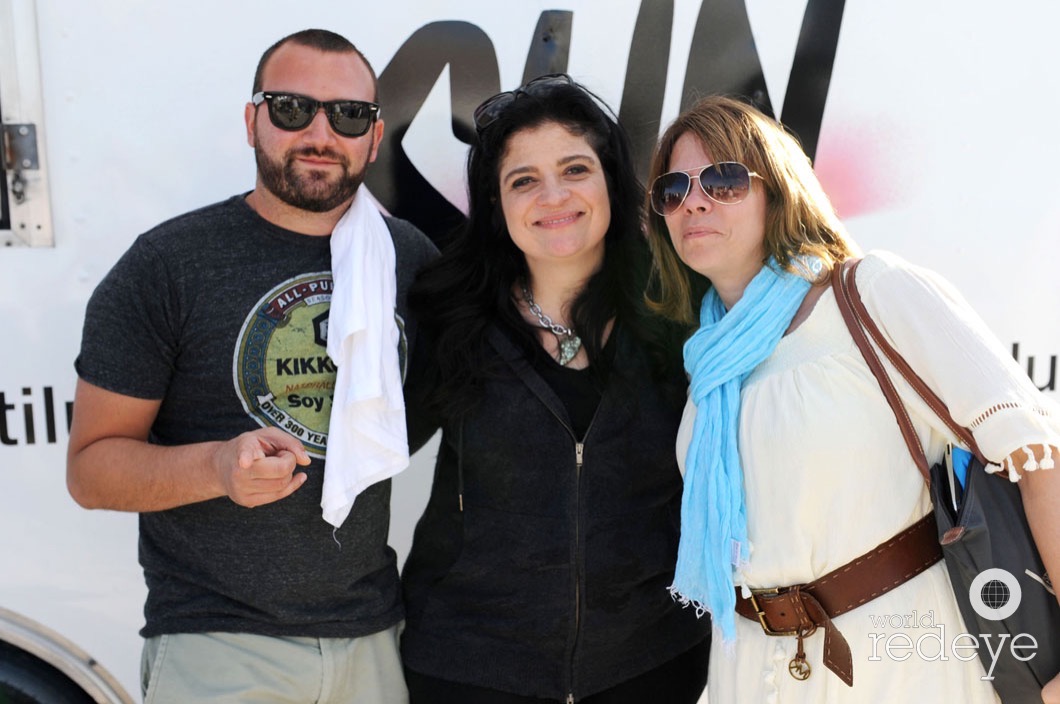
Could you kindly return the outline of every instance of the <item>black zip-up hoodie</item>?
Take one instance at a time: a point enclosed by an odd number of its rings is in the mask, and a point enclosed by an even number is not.
[[[423,438],[441,424],[443,432],[430,501],[418,525],[403,575],[407,620],[401,647],[406,666],[420,674],[497,690],[559,700],[580,699],[653,669],[701,642],[709,633],[710,621],[674,603],[666,587],[672,584],[679,535],[682,482],[676,463],[674,443],[685,400],[654,380],[647,353],[617,325],[615,357],[596,413],[584,438],[575,438],[564,404],[511,340],[494,327],[488,343],[504,363],[503,372],[486,380],[482,398],[460,423],[426,417],[415,398],[425,392],[410,374],[410,439]]]

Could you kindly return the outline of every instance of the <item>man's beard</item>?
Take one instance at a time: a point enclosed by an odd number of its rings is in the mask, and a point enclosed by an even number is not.
[[[288,152],[282,162],[272,159],[259,147],[255,145],[255,156],[259,175],[265,188],[285,203],[297,208],[312,212],[326,212],[334,209],[351,199],[363,181],[367,164],[363,165],[360,171],[355,173],[349,170],[349,161],[343,156],[328,149],[320,150],[309,147]],[[342,168],[342,175],[336,180],[332,180],[329,173],[322,169],[296,170],[296,160],[298,156],[320,157],[336,161]]]

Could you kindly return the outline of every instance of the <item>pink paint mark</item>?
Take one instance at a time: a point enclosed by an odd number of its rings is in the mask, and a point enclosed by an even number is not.
[[[815,161],[815,172],[841,218],[847,218],[878,212],[903,201],[908,188],[910,175],[899,168],[901,160],[897,147],[907,141],[892,125],[865,123],[861,116],[853,116],[849,119],[840,118],[839,126],[822,130]]]

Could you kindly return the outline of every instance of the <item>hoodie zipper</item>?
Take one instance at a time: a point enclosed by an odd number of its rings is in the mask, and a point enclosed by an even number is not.
[[[580,569],[577,558],[579,554],[578,546],[580,538],[580,483],[581,473],[584,462],[585,441],[594,425],[604,401],[604,395],[602,392],[600,400],[581,440],[579,440],[570,426],[549,404],[543,403],[546,409],[553,415],[575,443],[575,508],[574,512],[575,528],[575,562],[573,566],[575,578],[574,644],[572,644],[569,667],[569,681],[573,684],[575,651],[580,629],[580,595],[582,579]],[[566,697],[566,704],[574,704],[573,686]],[[462,476],[461,478],[461,511],[462,509]]]
[[[580,484],[581,474],[584,463],[585,440],[591,431],[599,412],[599,408],[603,400],[601,396],[601,402],[597,407],[581,441],[576,437],[573,431],[556,412],[552,413],[575,441],[575,503],[574,508],[575,534],[574,539],[575,561],[573,566],[575,578],[574,631],[574,642],[571,650],[569,668],[569,681],[573,683],[575,650],[580,630],[580,595],[582,579],[578,562],[580,535]],[[568,691],[567,704],[571,704],[575,701],[573,691]]]
[[[577,507],[580,502],[580,480],[584,459],[584,442],[578,441],[575,445],[576,473],[575,537],[575,552],[577,556],[580,541],[580,512]],[[581,578],[580,569],[576,560],[575,569],[575,610],[574,614],[575,646],[580,632],[580,596]],[[570,667],[570,678],[573,683],[575,647],[572,647]],[[569,692],[567,698],[567,704],[574,704],[574,692]],[[585,434],[588,435],[588,429]]]
[[[577,558],[580,535],[580,480],[584,459],[585,440],[589,435],[599,413],[599,409],[603,402],[603,395],[581,440],[576,437],[573,431],[563,418],[545,403],[546,408],[550,411],[575,442],[575,510],[574,514],[575,526],[575,554]],[[580,629],[580,601],[581,575],[579,566],[576,559],[573,566],[575,577],[575,603],[574,624],[575,634],[570,657],[569,681],[573,683],[575,649]],[[569,691],[566,700],[567,704],[573,704],[574,700],[573,692]]]

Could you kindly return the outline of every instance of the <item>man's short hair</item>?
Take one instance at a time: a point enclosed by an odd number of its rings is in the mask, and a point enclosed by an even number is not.
[[[352,53],[357,55],[367,67],[372,79],[374,100],[377,92],[377,76],[371,64],[360,50],[346,38],[332,31],[321,29],[305,29],[287,36],[277,41],[264,52],[257,66],[252,87],[252,95],[257,93],[263,89],[262,82],[265,66],[274,53],[283,45],[289,43],[316,49],[323,52],[340,53]]]

